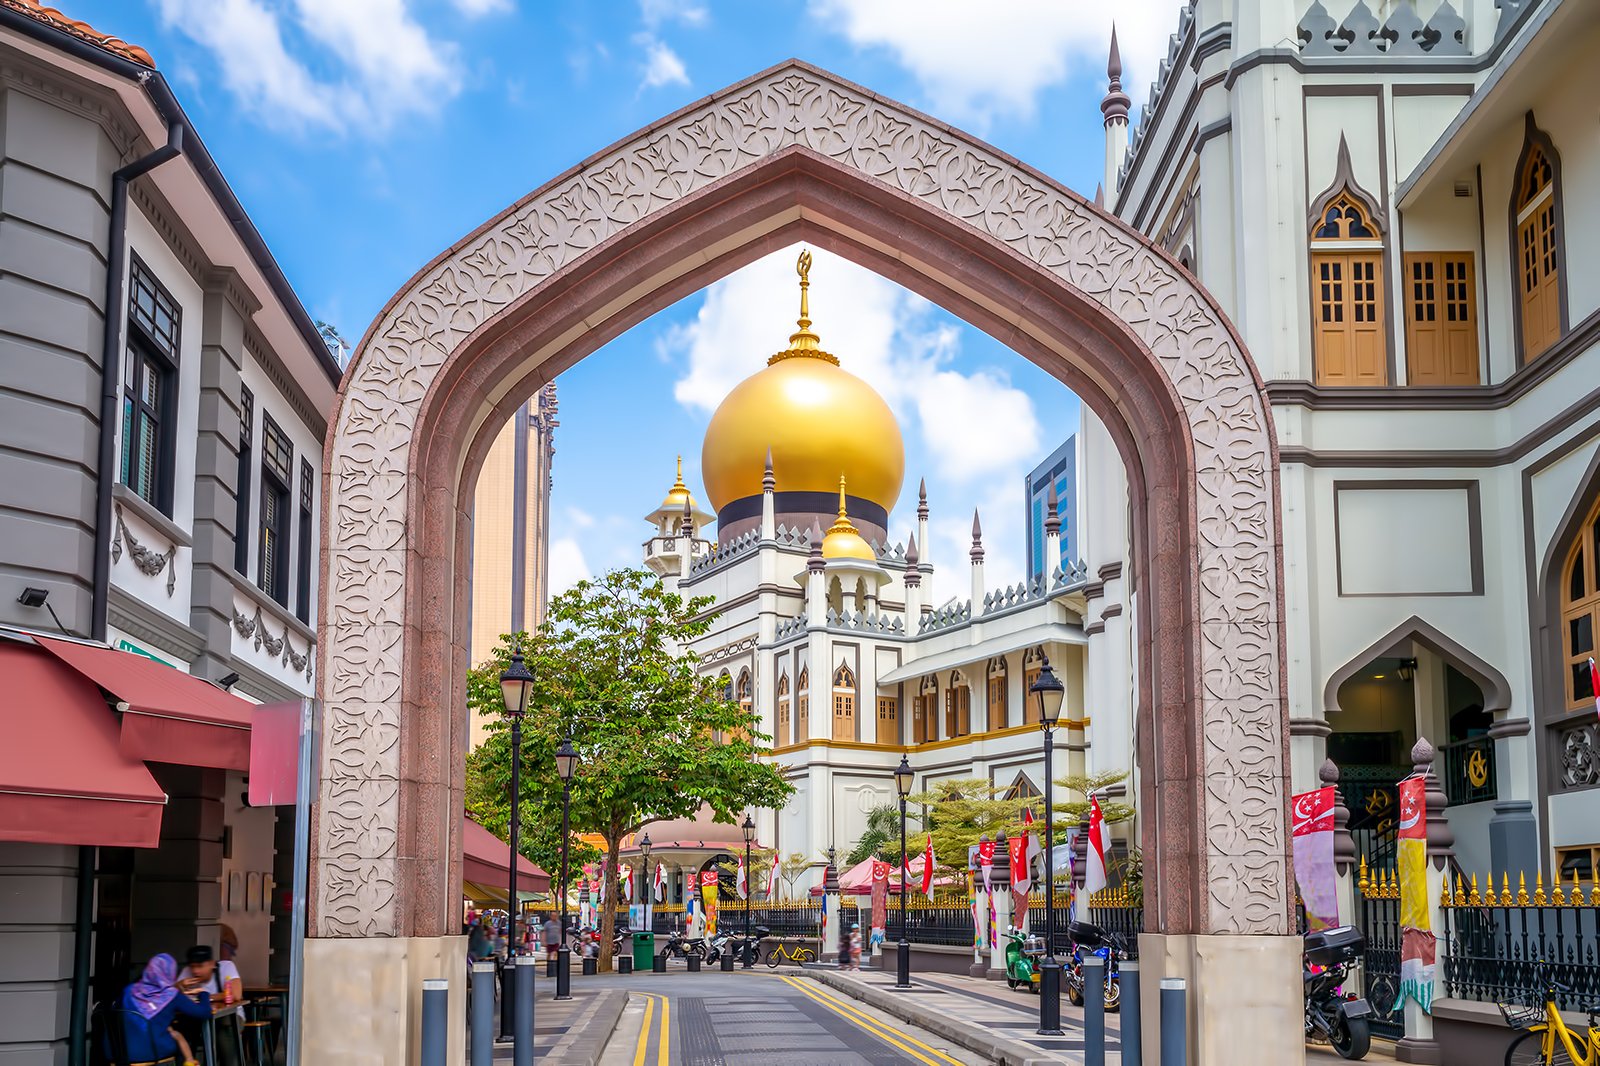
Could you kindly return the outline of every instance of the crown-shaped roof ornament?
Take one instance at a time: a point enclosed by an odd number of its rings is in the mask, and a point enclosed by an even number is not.
[[[808,302],[809,274],[812,264],[812,253],[806,249],[801,251],[797,263],[800,291],[800,310],[797,322],[798,329],[789,338],[790,348],[769,357],[768,366],[789,358],[814,358],[839,365],[838,358],[820,348],[820,338],[811,329],[812,321],[809,316]]]

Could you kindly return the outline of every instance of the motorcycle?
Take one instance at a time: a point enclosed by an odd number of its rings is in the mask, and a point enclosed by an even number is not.
[[[1357,1061],[1366,1055],[1370,1046],[1372,1009],[1365,999],[1343,992],[1342,985],[1364,953],[1365,941],[1360,930],[1346,926],[1309,933],[1304,937],[1303,974],[1306,1037],[1320,1036],[1328,1041],[1342,1058]]]
[[[752,959],[759,956],[759,943],[771,933],[767,926],[756,926],[748,938],[741,933],[723,932],[714,937],[706,949],[705,964],[711,965],[719,962],[724,951],[732,952],[736,961],[743,960],[747,943],[753,952]]]
[[[687,938],[679,930],[672,930],[668,935],[667,941],[662,947],[660,953],[672,958],[687,960],[690,956],[705,959],[707,947],[703,937]]]
[[[1072,921],[1067,929],[1073,943],[1072,953],[1065,968],[1064,976],[1068,1000],[1075,1006],[1082,1006],[1084,1002],[1085,979],[1083,973],[1083,958],[1086,951],[1105,960],[1103,1001],[1105,1012],[1114,1013],[1120,1010],[1120,981],[1117,961],[1128,954],[1124,940],[1117,934],[1107,932],[1088,922]]]
[[[1038,936],[1026,936],[1020,928],[1013,926],[1006,930],[1007,943],[1005,950],[1005,970],[1008,987],[1012,989],[1023,987],[1038,993],[1040,977],[1036,962],[1044,953],[1044,941]]]

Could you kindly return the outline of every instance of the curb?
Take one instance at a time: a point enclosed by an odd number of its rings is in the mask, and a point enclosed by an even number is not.
[[[937,1034],[968,1050],[1005,1066],[1058,1066],[1063,1060],[1045,1055],[1040,1047],[995,1034],[992,1030],[973,1027],[899,993],[892,992],[821,969],[807,969],[805,974],[820,983],[905,1021]]]

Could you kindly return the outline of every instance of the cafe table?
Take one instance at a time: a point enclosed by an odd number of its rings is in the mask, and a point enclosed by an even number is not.
[[[212,1000],[212,1015],[202,1021],[202,1042],[204,1066],[218,1066],[217,1050],[218,1046],[217,1031],[217,1021],[231,1019],[236,1053],[236,1062],[241,1066],[245,1063],[242,1011],[248,1000],[226,1003],[219,997]]]

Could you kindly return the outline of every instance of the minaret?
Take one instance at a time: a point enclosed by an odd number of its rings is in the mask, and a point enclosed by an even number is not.
[[[986,590],[984,575],[984,551],[981,540],[981,529],[978,511],[975,507],[972,531],[972,544],[969,554],[971,565],[971,606],[974,619],[981,614]]]
[[[910,537],[905,556],[906,567],[904,576],[905,598],[905,623],[907,631],[914,635],[917,631],[916,626],[920,622],[921,608],[921,575],[918,565],[918,553],[916,536],[914,532]]]
[[[679,535],[682,541],[682,547],[680,559],[680,581],[687,580],[690,574],[694,537],[694,517],[690,501],[686,498],[684,502],[681,517],[679,523]]]
[[[1060,565],[1060,520],[1058,498],[1054,482],[1052,481],[1047,499],[1047,512],[1044,524],[1045,542],[1044,577],[1046,591],[1051,587],[1054,573]]]
[[[1128,147],[1128,116],[1131,99],[1123,92],[1121,82],[1122,66],[1115,28],[1113,23],[1107,69],[1108,87],[1100,105],[1104,117],[1105,135],[1105,150],[1103,190],[1106,200],[1114,206],[1118,191],[1118,175]]]
[[[767,448],[762,485],[763,495],[760,540],[769,542],[775,539],[775,480],[771,447]]]
[[[918,524],[916,539],[921,545],[924,553],[930,549],[930,545],[928,528],[929,522],[929,510],[927,500],[926,482],[924,478],[920,480],[917,513]],[[924,566],[929,562],[924,559]]]
[[[826,584],[824,574],[825,563],[822,551],[823,533],[819,524],[814,521],[810,533],[810,551],[807,566],[807,620],[809,625],[818,627],[824,624],[826,613]]]

